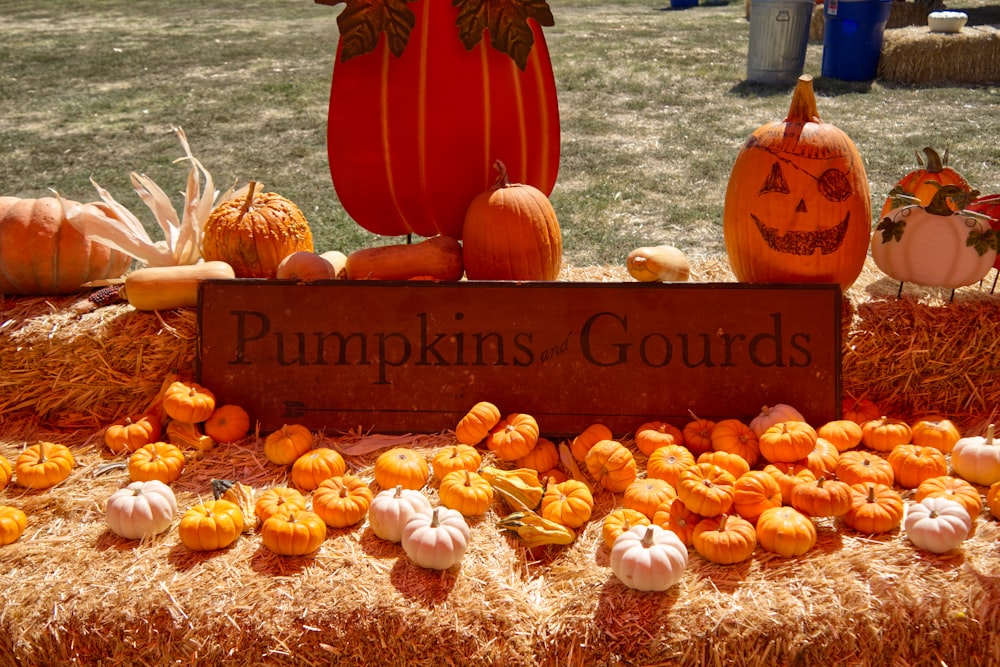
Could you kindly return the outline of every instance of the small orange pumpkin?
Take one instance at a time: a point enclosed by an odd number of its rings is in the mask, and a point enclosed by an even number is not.
[[[783,504],[789,505],[794,486],[804,482],[815,481],[816,475],[807,467],[800,463],[777,462],[766,465],[764,471],[773,476],[781,490]]]
[[[710,463],[701,463],[690,467],[680,472],[677,490],[678,498],[692,511],[702,516],[713,517],[728,513],[732,507],[735,495],[735,477],[726,470]]]
[[[533,469],[541,473],[545,473],[556,467],[560,462],[560,458],[558,449],[554,442],[544,437],[539,437],[534,448],[525,456],[514,462],[514,465],[519,468],[528,468]]]
[[[844,397],[842,400],[842,418],[852,421],[861,425],[868,421],[876,419],[882,416],[881,408],[871,399],[864,397]]]
[[[595,423],[589,426],[583,431],[571,440],[570,448],[573,458],[580,462],[584,462],[587,452],[598,442],[604,440],[610,440],[614,439],[612,433],[608,427],[603,424]]]
[[[131,454],[128,463],[130,478],[134,481],[144,481],[157,480],[169,485],[180,477],[186,463],[185,456],[180,448],[170,443],[162,442],[155,442],[141,447]]]
[[[912,435],[912,429],[905,421],[885,416],[876,419],[870,420],[862,424],[862,444],[867,447],[878,452],[889,452],[897,445],[910,443]]]
[[[672,444],[679,445],[684,445],[683,432],[677,427],[665,421],[651,421],[640,425],[636,430],[634,437],[636,445],[642,454],[648,457],[651,453],[660,447]]]
[[[614,440],[602,440],[595,444],[588,452],[585,458],[585,464],[591,477],[607,490],[616,493],[622,492],[637,479],[637,468],[634,456],[630,450],[619,442]]]
[[[624,508],[638,511],[647,517],[651,519],[660,506],[671,503],[676,497],[676,491],[670,484],[663,480],[654,478],[636,479],[624,491],[622,502]]]
[[[397,486],[411,490],[421,490],[429,479],[429,466],[425,458],[414,450],[403,447],[396,447],[384,452],[377,457],[374,467],[374,479],[381,489],[391,489]]]
[[[318,487],[325,479],[341,476],[346,472],[346,463],[342,455],[334,449],[323,447],[319,447],[308,451],[295,460],[291,469],[291,480],[298,487],[304,490],[312,490]]]
[[[862,437],[861,425],[852,420],[843,419],[829,421],[825,423],[817,429],[817,436],[829,442],[835,446],[840,453],[856,447],[861,443]]]
[[[696,460],[692,454],[686,447],[679,445],[669,445],[656,449],[647,460],[646,471],[647,477],[661,479],[667,482],[676,489],[679,484],[679,475],[683,470],[696,464]]]
[[[205,434],[212,438],[215,442],[230,443],[241,440],[246,437],[250,429],[250,416],[240,405],[228,404],[226,405],[218,406],[204,424]]]
[[[884,458],[875,453],[858,450],[852,450],[842,453],[838,459],[835,472],[838,479],[852,485],[868,482],[891,486],[894,482],[894,472],[890,463]]]
[[[501,461],[514,461],[529,454],[536,444],[539,436],[539,429],[536,419],[530,415],[521,413],[512,413],[503,418],[489,433],[486,437],[487,448],[495,454]]]
[[[583,482],[573,479],[569,479],[564,482],[549,484],[542,497],[539,513],[545,518],[570,528],[578,528],[591,518],[594,505],[594,498],[588,486]]]
[[[160,420],[153,413],[145,413],[129,416],[114,423],[105,430],[104,441],[110,451],[115,454],[131,452],[145,445],[158,440],[163,432]]]
[[[347,474],[323,480],[312,494],[312,508],[322,519],[326,525],[335,528],[343,528],[356,524],[366,516],[374,496],[371,490],[363,480],[353,475]]]
[[[654,524],[674,532],[686,546],[691,547],[694,530],[703,517],[691,511],[679,498],[666,505],[662,505],[654,514],[652,520]]]
[[[816,445],[817,434],[814,428],[806,422],[797,420],[790,420],[776,423],[765,430],[759,437],[760,453],[766,461],[773,463],[782,462],[787,463],[799,461],[806,458]]]
[[[173,381],[167,388],[162,399],[162,406],[165,413],[172,419],[183,422],[192,423],[200,423],[206,421],[212,414],[215,409],[215,398],[213,393],[208,389],[194,382]]]
[[[0,505],[0,546],[5,546],[14,543],[20,538],[27,526],[27,516],[21,509],[8,505]]]
[[[243,531],[244,525],[244,517],[241,509],[236,503],[222,499],[205,501],[188,509],[182,517],[178,529],[178,535],[182,544],[194,551],[211,551],[225,548],[235,543]]]
[[[482,457],[479,451],[473,445],[461,443],[441,447],[435,451],[430,462],[434,475],[441,481],[448,473],[459,470],[477,471],[482,463]]]
[[[865,534],[873,534],[889,532],[900,525],[904,512],[904,503],[901,495],[890,486],[874,483],[852,484],[852,505],[849,511],[843,515],[844,524],[855,531]]]
[[[816,544],[817,538],[816,526],[810,517],[789,506],[769,508],[761,514],[756,525],[757,542],[766,550],[787,557],[803,555]]]
[[[737,454],[744,458],[752,468],[760,458],[760,450],[758,438],[749,425],[737,419],[725,419],[716,423],[711,435],[712,443],[712,449],[716,451],[724,451]]]
[[[326,538],[327,526],[319,515],[312,511],[296,509],[289,509],[268,518],[261,526],[261,536],[264,546],[276,554],[287,556],[303,556],[317,551]]]
[[[686,423],[682,431],[684,445],[689,449],[693,455],[697,456],[713,449],[711,437],[712,432],[716,425],[716,421],[709,419],[702,418],[692,415],[692,420]]]
[[[954,423],[947,419],[923,419],[918,421],[911,427],[912,433],[911,438],[912,444],[923,447],[932,447],[946,454],[951,452],[955,444],[961,439],[961,435]]]
[[[851,486],[845,482],[839,480],[820,477],[818,479],[798,484],[792,488],[790,502],[791,506],[810,517],[833,517],[845,515],[850,509],[852,502]]]
[[[294,508],[300,510],[307,509],[308,499],[296,489],[282,486],[269,488],[261,492],[255,501],[254,514],[258,520],[262,523],[275,514]]]
[[[757,544],[756,530],[750,522],[736,515],[722,514],[715,517],[706,517],[696,525],[692,538],[692,544],[697,552],[706,559],[717,564],[733,564],[747,560],[753,555]]]
[[[644,514],[638,510],[626,508],[617,508],[608,514],[605,518],[602,525],[602,537],[606,548],[610,550],[612,548],[617,537],[634,526],[645,526],[650,525],[650,519]]]
[[[831,478],[835,476],[836,464],[840,455],[840,451],[831,443],[823,438],[817,437],[815,445],[813,449],[801,462],[812,471],[817,478],[822,477]]]
[[[455,429],[456,440],[460,443],[473,446],[479,444],[501,420],[501,414],[496,405],[487,401],[482,401],[475,404],[459,421]]]
[[[277,465],[288,465],[292,464],[312,447],[314,442],[314,436],[308,428],[299,424],[285,424],[279,429],[271,433],[265,438],[264,447],[265,457],[271,462]]]
[[[764,510],[782,505],[781,489],[775,477],[763,470],[752,470],[737,478],[735,484],[733,508],[741,517],[754,524]]]
[[[484,514],[492,504],[494,495],[492,485],[480,474],[466,470],[455,470],[445,475],[440,484],[438,495],[441,502],[445,507],[459,511],[464,516],[469,517]]]
[[[15,462],[15,469],[18,483],[22,486],[29,489],[45,489],[50,488],[66,480],[69,476],[76,462],[71,450],[63,444],[40,441],[22,450]]]
[[[8,459],[1,455],[0,456],[0,490],[6,488],[13,478],[13,467]]]
[[[914,444],[902,444],[895,447],[886,457],[894,472],[894,483],[906,489],[915,489],[925,480],[948,474],[948,463],[943,452],[933,447],[921,447]]]
[[[710,463],[716,465],[728,471],[737,479],[744,474],[750,471],[750,465],[743,457],[737,454],[720,450],[716,451],[705,452],[698,456],[696,463]]]

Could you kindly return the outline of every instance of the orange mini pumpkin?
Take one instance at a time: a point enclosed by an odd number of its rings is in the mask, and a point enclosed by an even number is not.
[[[492,504],[494,495],[492,485],[480,474],[466,470],[455,470],[445,475],[440,484],[438,495],[442,505],[458,511],[464,516],[469,517],[484,514]]]
[[[865,483],[852,486],[852,505],[849,511],[843,515],[843,522],[850,528],[864,534],[873,534],[889,532],[900,525],[904,512],[904,503],[900,494],[891,487],[883,484]]]
[[[308,500],[300,491],[291,487],[271,487],[261,492],[255,501],[254,514],[260,522],[266,521],[269,517],[292,508],[301,510],[307,508]]]
[[[881,408],[875,402],[868,398],[864,397],[844,397],[842,400],[842,418],[852,421],[860,425],[868,421],[879,418],[882,414]]]
[[[796,485],[792,488],[790,502],[791,506],[810,517],[832,517],[841,516],[849,511],[852,503],[851,486],[845,482],[838,480],[821,477],[813,481],[808,481]]]
[[[479,401],[459,421],[455,429],[455,435],[458,443],[474,446],[481,442],[501,420],[501,414],[496,405],[487,401]]]
[[[676,489],[679,483],[679,476],[683,470],[696,464],[696,459],[688,449],[681,445],[670,445],[656,449],[647,459],[646,470],[647,477],[661,479],[667,482]]]
[[[264,546],[276,554],[287,556],[302,556],[317,551],[327,536],[327,527],[322,518],[314,512],[300,509],[290,509],[267,518],[261,526],[261,536]]]
[[[241,509],[236,503],[222,499],[205,501],[188,509],[182,516],[178,529],[179,540],[188,548],[195,551],[211,551],[225,548],[235,543],[243,531],[244,525],[244,517]]]
[[[680,473],[677,490],[678,498],[692,511],[702,516],[709,517],[728,513],[732,507],[735,495],[735,478],[731,473],[711,463],[702,463],[689,467]]]
[[[323,480],[312,494],[312,503],[313,509],[329,527],[341,528],[357,524],[366,516],[373,499],[374,495],[364,480],[352,475],[347,474]]]
[[[852,485],[868,482],[882,484],[890,486],[894,483],[894,472],[890,463],[884,458],[874,453],[857,450],[853,450],[842,453],[838,459],[835,472],[838,479]]]
[[[557,279],[562,263],[562,239],[560,227],[552,205],[545,193],[530,184],[511,184],[505,164],[498,160],[493,163],[498,175],[493,187],[473,198],[466,212],[462,232],[464,265],[469,280],[503,280],[549,281]]]
[[[13,478],[13,467],[8,459],[1,455],[0,456],[0,490],[4,490]]]
[[[326,479],[343,475],[346,471],[346,463],[342,455],[334,449],[323,447],[319,447],[310,450],[299,457],[293,464],[291,470],[291,479],[296,486],[307,491],[315,489]]]
[[[554,442],[544,437],[539,437],[534,448],[525,456],[514,462],[514,465],[519,468],[528,468],[533,469],[541,473],[545,473],[556,467],[560,462],[560,457],[558,449]]]
[[[878,452],[888,453],[897,445],[910,443],[912,435],[912,429],[905,421],[885,416],[871,420],[862,424],[862,444],[867,447]]]
[[[314,436],[308,428],[299,424],[285,424],[279,429],[266,436],[264,444],[264,452],[267,459],[277,465],[288,465],[293,463],[313,446]]]
[[[712,444],[711,435],[713,430],[716,425],[716,421],[704,418],[700,418],[692,414],[692,420],[685,424],[682,430],[683,439],[683,443],[693,455],[697,456],[713,449]]]
[[[692,545],[701,556],[714,563],[726,565],[745,561],[753,555],[757,544],[756,530],[750,522],[736,515],[723,514],[719,516],[703,518],[696,526],[692,538]]]
[[[748,424],[736,419],[725,419],[717,422],[712,431],[712,450],[717,451],[723,451],[740,455],[752,467],[756,464],[760,456],[760,450],[758,437],[753,431]]]
[[[430,464],[436,477],[441,481],[449,472],[461,470],[477,471],[482,463],[482,457],[479,451],[473,445],[460,443],[441,447],[433,454]]]
[[[644,423],[637,428],[634,437],[636,445],[641,453],[648,457],[654,451],[660,447],[672,444],[683,445],[684,439],[682,430],[666,421],[653,421]]]
[[[188,423],[198,423],[203,422],[211,416],[216,407],[214,394],[208,389],[194,382],[175,381],[168,385],[162,399],[162,406],[165,413],[172,419]]]
[[[779,507],[783,504],[780,486],[774,476],[764,471],[754,470],[748,472],[736,479],[735,485],[733,509],[742,517],[752,523],[756,523],[757,519],[764,510],[774,507]]]
[[[377,457],[374,466],[374,472],[375,480],[381,489],[391,489],[399,485],[404,489],[419,490],[427,483],[430,474],[428,462],[421,454],[409,448],[397,447],[384,452]]]
[[[915,489],[925,480],[944,475],[948,473],[948,463],[943,453],[934,447],[922,447],[912,444],[902,444],[895,447],[886,457],[894,472],[894,483],[906,489]]]
[[[536,445],[539,434],[539,429],[536,419],[530,415],[521,413],[512,413],[501,420],[489,433],[486,438],[486,446],[502,461],[514,461],[527,455]]]
[[[774,477],[781,490],[783,504],[789,505],[794,486],[804,482],[815,481],[816,475],[807,467],[800,463],[777,462],[769,464],[763,470]]]
[[[569,479],[564,482],[549,484],[543,495],[539,512],[545,518],[570,528],[578,528],[591,518],[594,505],[594,498],[588,486],[583,482],[573,479]]]
[[[643,526],[650,525],[650,519],[644,514],[638,510],[626,508],[617,508],[608,514],[605,518],[602,525],[602,536],[604,544],[609,550],[612,548],[617,537],[634,526]]]
[[[697,463],[710,463],[716,465],[728,471],[737,479],[744,474],[750,471],[750,465],[743,457],[735,453],[721,451],[716,451],[706,452],[698,456]]]
[[[913,424],[911,438],[912,444],[924,447],[932,447],[946,454],[951,452],[955,444],[961,439],[961,435],[954,423],[947,419],[922,419]]]
[[[600,423],[593,423],[571,440],[570,447],[573,458],[580,462],[584,462],[587,452],[598,442],[604,440],[610,440],[614,439],[612,433],[608,427]]]
[[[817,434],[810,424],[803,421],[792,420],[780,422],[766,429],[759,437],[759,445],[761,454],[765,460],[772,463],[781,462],[787,463],[799,461],[806,458],[816,445]]]
[[[840,419],[826,422],[817,429],[817,436],[829,442],[835,446],[840,453],[856,447],[861,443],[862,437],[861,425],[853,420],[845,419]]]
[[[803,555],[816,544],[817,538],[816,526],[810,517],[789,506],[766,509],[760,516],[756,525],[756,534],[758,542],[765,550],[787,557]]]
[[[159,419],[153,413],[145,413],[126,417],[114,423],[105,430],[104,441],[110,451],[115,454],[134,451],[140,447],[158,440],[162,433],[162,427]]]
[[[130,476],[133,481],[144,481],[157,480],[169,485],[180,477],[186,463],[185,456],[180,448],[170,443],[162,442],[155,442],[141,447],[131,454],[128,463],[128,468]]]
[[[250,429],[250,416],[240,405],[228,404],[217,407],[205,423],[203,427],[206,434],[216,442],[229,443],[239,441],[246,437]]]
[[[840,453],[836,446],[823,438],[817,437],[815,445],[813,449],[801,462],[812,471],[817,478],[822,477],[831,478],[835,476],[836,464],[839,458]]]
[[[676,491],[670,484],[663,480],[654,478],[636,479],[624,491],[622,502],[624,508],[636,510],[651,519],[657,510],[663,505],[672,502],[676,497]]]
[[[619,442],[614,440],[602,440],[594,445],[588,452],[585,458],[585,464],[591,477],[607,490],[616,493],[623,492],[637,478],[637,468],[634,456],[630,450]]]
[[[15,469],[18,483],[25,488],[34,489],[47,489],[66,480],[69,476],[76,462],[71,450],[63,444],[41,441],[22,450],[15,462]]]
[[[692,511],[678,498],[667,505],[662,506],[653,514],[652,522],[661,527],[670,530],[676,534],[686,546],[691,546],[694,530],[703,517]]]
[[[724,203],[723,223],[726,252],[735,277],[742,282],[800,282],[837,283],[845,290],[855,282],[865,264],[870,240],[871,206],[869,184],[862,158],[851,138],[838,128],[819,119],[811,76],[802,74],[794,90],[788,114],[782,121],[770,122],[756,129],[738,153],[730,175]]]

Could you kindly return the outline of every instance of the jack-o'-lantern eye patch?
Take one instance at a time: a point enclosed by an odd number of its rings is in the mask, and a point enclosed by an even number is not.
[[[772,165],[771,169],[762,186],[757,195],[762,195],[775,192],[783,194],[788,194],[790,190],[782,172],[779,162],[775,161]]]
[[[823,172],[819,177],[817,186],[819,191],[823,197],[830,201],[839,202],[844,201],[853,195],[853,190],[850,181],[845,173],[835,168],[831,168]]]

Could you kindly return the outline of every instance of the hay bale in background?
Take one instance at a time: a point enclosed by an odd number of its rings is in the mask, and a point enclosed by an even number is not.
[[[878,79],[908,84],[941,83],[972,83],[976,84],[1000,82],[1000,30],[992,26],[968,26],[958,33],[933,33],[925,25],[886,30],[878,70]]]
[[[918,2],[897,0],[893,2],[886,25],[886,29],[890,29],[908,26],[917,26],[922,25],[926,26],[928,14],[932,11],[938,11],[944,9],[944,0],[922,0]],[[810,41],[817,42],[822,42],[824,38],[825,24],[824,4],[820,1],[814,9],[810,25]]]

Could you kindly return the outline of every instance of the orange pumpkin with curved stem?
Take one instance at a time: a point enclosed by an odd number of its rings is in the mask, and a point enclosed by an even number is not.
[[[680,473],[685,469],[696,464],[696,460],[688,449],[680,445],[670,445],[656,449],[647,459],[646,470],[647,477],[661,479],[668,483],[676,489],[678,485]]]
[[[482,463],[482,457],[479,451],[471,445],[459,443],[454,445],[447,445],[436,450],[431,459],[431,465],[434,475],[441,481],[448,473],[460,470],[477,471]]]
[[[758,437],[751,429],[749,425],[737,419],[724,419],[716,423],[711,435],[713,451],[724,451],[737,454],[744,458],[752,468],[760,458],[760,451]]]
[[[413,234],[426,237],[438,234],[461,238],[464,211],[471,200],[490,186],[493,161],[503,159],[515,181],[530,184],[549,195],[554,187],[559,166],[560,143],[558,97],[542,26],[555,23],[546,3],[532,3],[521,16],[523,31],[504,24],[481,25],[475,22],[488,13],[463,12],[450,2],[415,0],[400,8],[401,19],[380,40],[381,28],[354,19],[349,30],[344,13],[339,19],[342,29],[333,71],[328,118],[328,162],[338,198],[351,218],[373,233],[389,236]],[[500,51],[503,37],[511,36],[508,52]],[[339,4],[340,0],[319,0],[324,4]],[[460,18],[473,23],[459,28]]]
[[[803,460],[813,451],[816,445],[817,435],[815,429],[804,421],[793,420],[780,422],[770,427],[760,435],[758,441],[761,454],[765,460],[772,463],[781,462],[788,463]]]
[[[710,419],[700,418],[692,414],[692,420],[685,424],[682,430],[683,440],[683,444],[696,456],[712,450],[712,444],[711,435],[713,430],[716,425],[716,421]]]
[[[947,419],[938,419],[928,418],[919,420],[910,427],[912,431],[911,438],[912,444],[920,446],[933,447],[946,454],[951,452],[954,446],[961,437],[960,433],[954,423]]]
[[[602,536],[604,544],[608,549],[612,548],[617,537],[634,526],[638,525],[643,526],[650,525],[650,518],[638,510],[627,508],[617,508],[608,514],[605,518],[602,524]]]
[[[133,481],[143,481],[158,480],[168,485],[177,480],[180,476],[186,464],[185,456],[180,448],[170,443],[162,442],[155,442],[141,447],[131,454],[128,463],[128,470]]]
[[[578,528],[591,518],[594,506],[594,498],[589,488],[582,482],[570,478],[566,482],[549,484],[543,495],[539,512],[542,517],[570,528]]]
[[[692,543],[696,551],[709,561],[719,564],[733,564],[747,560],[753,555],[757,544],[756,530],[750,522],[736,515],[723,514],[715,517],[706,517],[696,525],[692,538]]]
[[[732,271],[741,282],[801,282],[838,283],[845,291],[859,276],[866,260],[870,237],[871,207],[869,184],[862,157],[848,134],[819,118],[810,75],[799,76],[786,119],[765,124],[754,131],[737,156],[730,175],[724,203],[723,222],[726,251]]]
[[[487,401],[480,401],[473,406],[459,421],[455,429],[456,438],[459,443],[474,446],[481,442],[501,420],[501,414],[499,410],[494,404]]]
[[[175,381],[168,386],[163,396],[162,405],[164,412],[172,419],[191,424],[203,422],[209,418],[215,409],[215,398],[213,393],[202,385],[193,382]]]
[[[796,485],[792,488],[790,502],[791,506],[807,515],[814,517],[830,517],[841,516],[850,510],[852,500],[851,486],[845,482],[838,480],[821,477],[813,481],[808,481]]]
[[[429,466],[425,458],[417,452],[409,448],[403,447],[396,447],[381,453],[376,459],[374,466],[374,475],[376,483],[383,489],[390,489],[400,485],[403,489],[420,490],[428,481],[430,474]]]

